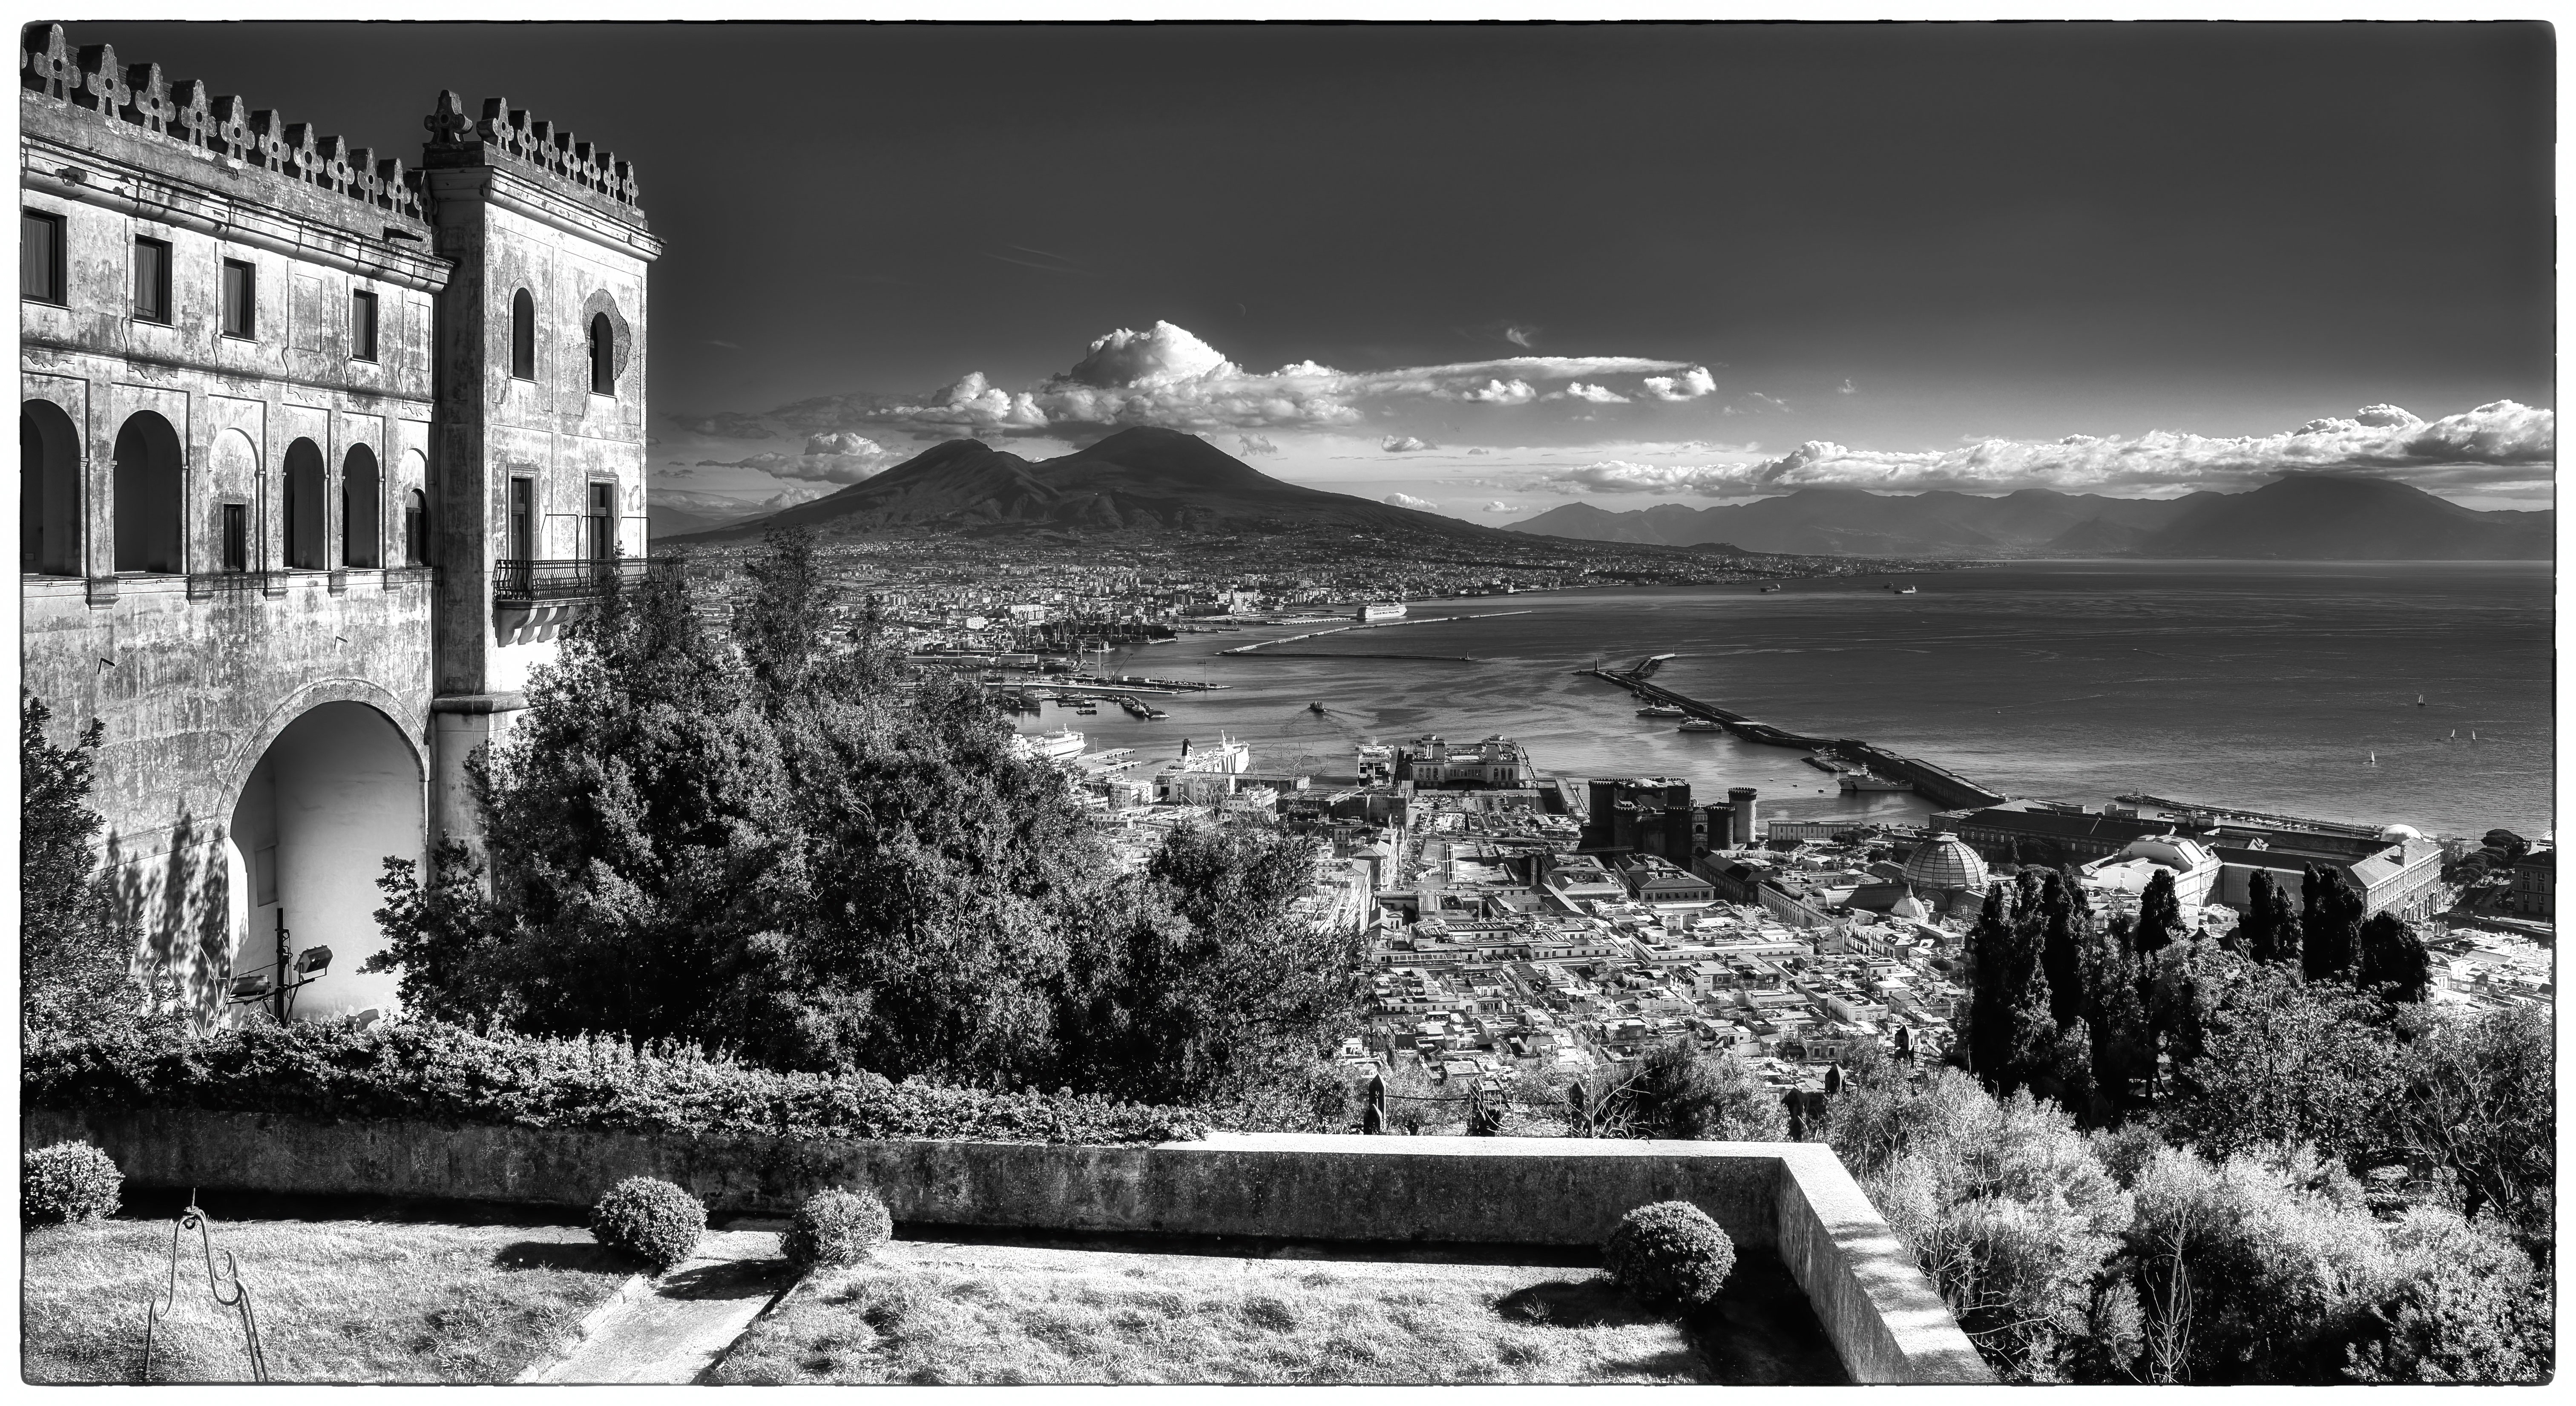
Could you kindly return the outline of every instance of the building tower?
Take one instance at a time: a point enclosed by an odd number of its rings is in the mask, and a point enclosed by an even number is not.
[[[648,233],[629,164],[494,97],[472,118],[456,93],[442,92],[430,117],[421,178],[441,254],[453,267],[439,301],[434,502],[440,576],[436,599],[430,833],[473,839],[480,831],[467,799],[465,761],[476,748],[502,737],[526,703],[523,690],[532,669],[553,659],[558,631],[618,576],[642,571],[646,542],[646,273],[662,246]]]
[[[1729,791],[1730,837],[1733,847],[1739,849],[1751,848],[1759,843],[1760,832],[1757,812],[1758,790],[1752,787],[1731,787]]]

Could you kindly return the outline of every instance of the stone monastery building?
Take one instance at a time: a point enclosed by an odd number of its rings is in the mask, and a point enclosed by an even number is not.
[[[330,964],[294,997],[297,1017],[391,1008],[394,977],[356,970],[380,945],[377,880],[389,855],[419,860],[432,833],[470,834],[463,766],[472,749],[507,730],[564,620],[618,575],[640,572],[646,547],[646,270],[656,256],[628,163],[495,98],[476,115],[442,91],[416,167],[96,46],[72,49],[58,24],[22,32],[22,648],[24,686],[51,708],[58,743],[96,717],[106,725],[92,799],[125,903],[207,1017],[279,973],[282,952],[330,948]]]

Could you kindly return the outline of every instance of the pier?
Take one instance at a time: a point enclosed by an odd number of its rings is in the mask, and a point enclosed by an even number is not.
[[[1429,617],[1350,624],[1333,629],[1314,631],[1266,641],[1258,641],[1219,651],[1223,655],[1251,655],[1273,647],[1355,630],[1375,630],[1436,623],[1444,623],[1506,617],[1535,613],[1529,609],[1443,617]],[[1420,657],[1447,658],[1443,656],[1384,656],[1389,657]],[[1336,655],[1332,657],[1358,657]]]
[[[1929,762],[1898,755],[1856,739],[1828,739],[1797,734],[1650,683],[1645,675],[1672,655],[1652,656],[1633,671],[1595,667],[1577,671],[1623,688],[1638,698],[1679,708],[1690,716],[1716,722],[1730,734],[1752,742],[1795,748],[1841,758],[1875,773],[1911,782],[1915,791],[1940,808],[1951,809],[2000,805],[2010,798]]]

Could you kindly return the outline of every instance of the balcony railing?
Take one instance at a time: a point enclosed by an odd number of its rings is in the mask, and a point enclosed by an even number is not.
[[[495,605],[526,605],[597,598],[624,586],[633,586],[676,569],[676,563],[620,557],[577,559],[498,559],[495,563],[493,598]]]

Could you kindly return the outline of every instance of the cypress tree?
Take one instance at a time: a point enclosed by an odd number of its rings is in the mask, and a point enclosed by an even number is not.
[[[2135,928],[2135,949],[2143,955],[2151,956],[2183,933],[2184,929],[2172,871],[2159,868],[2149,882],[2141,897]]]
[[[2085,992],[2082,969],[2082,947],[2091,916],[2079,885],[2055,871],[2043,878],[2041,893],[2044,934],[2041,956],[2049,990],[2051,1015],[2061,1030],[2068,1029],[2084,1018]]]
[[[2422,1002],[2431,984],[2429,953],[2411,925],[2385,911],[2368,919],[2361,927],[2359,936],[2360,954],[2356,984],[2368,990],[2377,990],[2392,1003]]]
[[[1992,889],[1968,945],[1971,997],[1966,1048],[1974,1072],[1999,1093],[2009,1093],[2050,1068],[2058,1033],[2043,956],[2046,917],[2040,871],[2024,870],[2013,884]]]
[[[2336,870],[2309,865],[2305,872],[2302,888],[2304,909],[2300,924],[2303,939],[2302,970],[2309,980],[2348,979],[2357,954],[2362,901]]]

